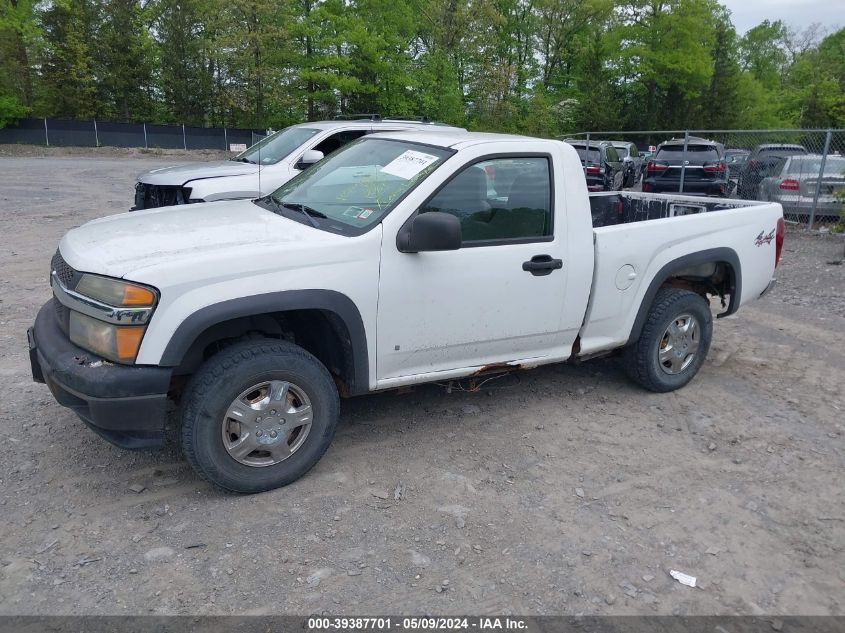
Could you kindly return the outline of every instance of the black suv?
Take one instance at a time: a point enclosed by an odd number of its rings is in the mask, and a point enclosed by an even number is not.
[[[779,163],[779,159],[787,156],[807,154],[807,150],[803,145],[779,143],[777,144],[762,144],[754,148],[740,171],[737,188],[739,197],[746,199],[754,199],[758,192],[760,184],[764,178],[770,176],[775,165]]]
[[[573,146],[581,160],[586,179],[588,191],[617,191],[622,190],[625,178],[624,169],[624,164],[613,144],[606,141],[590,141],[589,146],[585,140],[567,139],[565,142]]]
[[[720,143],[697,137],[687,138],[686,157],[684,157],[684,139],[672,139],[659,145],[655,154],[648,162],[642,188],[645,193],[678,192],[688,195],[697,195],[727,197],[730,191],[727,165],[724,159],[724,148]],[[683,189],[680,188],[683,171]]]

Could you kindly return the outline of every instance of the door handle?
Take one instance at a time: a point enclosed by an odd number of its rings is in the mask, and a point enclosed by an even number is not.
[[[544,276],[550,274],[552,271],[560,269],[564,266],[561,259],[555,259],[548,255],[538,255],[533,257],[529,261],[523,262],[522,269],[530,273],[535,276]]]

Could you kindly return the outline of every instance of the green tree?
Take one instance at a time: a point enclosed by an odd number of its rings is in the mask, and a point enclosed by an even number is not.
[[[0,0],[0,126],[26,115],[33,104],[33,75],[31,61],[31,50],[34,42],[40,34],[34,7],[34,0]]]
[[[773,21],[766,20],[749,30],[741,39],[739,43],[740,58],[743,70],[747,71],[758,81],[773,88],[779,86],[787,66],[787,55],[786,51],[787,29],[781,21]]]
[[[161,94],[161,105],[158,118],[160,122],[199,125],[222,122],[222,116],[210,116],[213,110],[212,97],[217,96],[218,112],[221,108],[222,90],[214,96],[216,60],[210,53],[213,43],[208,31],[208,25],[215,23],[216,6],[207,0],[153,0],[149,8],[156,40],[155,45],[155,61],[158,72],[158,89]]]
[[[152,113],[153,41],[139,0],[110,0],[103,5],[103,22],[99,32],[99,59],[102,66],[102,95],[105,101],[103,105],[105,117],[127,121],[141,121],[149,118]]]
[[[812,48],[799,55],[790,70],[786,83],[786,109],[793,113],[802,127],[845,127],[845,28],[825,38],[816,48]]]
[[[36,109],[41,116],[83,119],[93,119],[103,114],[102,86],[98,48],[98,26],[102,21],[101,5],[95,0],[57,0],[40,15],[44,41],[43,51],[40,61],[41,69]]]
[[[632,91],[643,106],[640,111],[643,115],[631,117],[645,129],[695,127],[700,121],[700,95],[709,88],[713,71],[712,51],[716,36],[717,18],[719,7],[715,0],[624,0],[617,7],[618,26],[613,29],[615,57],[624,82],[633,84]]]

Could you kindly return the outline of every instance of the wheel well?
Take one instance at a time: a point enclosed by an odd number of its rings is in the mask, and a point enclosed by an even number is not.
[[[349,331],[344,321],[333,311],[320,309],[300,309],[234,318],[217,323],[209,327],[196,337],[173,372],[172,391],[178,393],[188,377],[196,371],[205,360],[232,343],[249,338],[274,338],[287,340],[301,347],[312,354],[323,363],[335,379],[340,395],[348,395],[355,380],[354,355]]]
[[[740,261],[735,251],[724,247],[692,253],[669,263],[662,267],[654,277],[644,295],[626,344],[631,344],[639,338],[655,296],[660,288],[669,287],[688,289],[707,299],[707,294],[718,295],[726,309],[717,316],[721,317],[733,314],[739,308],[742,278]],[[726,301],[726,296],[730,296],[730,302]]]
[[[723,307],[727,307],[726,296],[730,296],[733,304],[736,287],[736,275],[732,265],[727,262],[707,262],[673,272],[660,283],[661,288],[668,287],[686,289],[695,292],[707,300],[707,294],[715,295],[721,298]]]

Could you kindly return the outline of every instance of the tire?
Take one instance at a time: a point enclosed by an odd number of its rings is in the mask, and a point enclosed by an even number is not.
[[[300,478],[319,461],[333,439],[340,411],[338,391],[331,376],[322,363],[302,348],[282,340],[259,339],[230,346],[208,359],[188,383],[182,402],[181,444],[185,457],[200,477],[225,490],[240,493],[257,493],[287,485]],[[239,458],[234,456],[238,451],[250,448],[246,440],[256,448]],[[246,422],[233,419],[233,409],[239,415],[245,415]],[[249,416],[258,416],[259,422]]]
[[[656,392],[668,392],[681,388],[690,382],[704,363],[712,338],[712,316],[708,302],[698,294],[687,290],[664,288],[657,292],[638,340],[626,348],[624,358],[626,371],[632,380],[647,389]],[[683,333],[683,321],[695,321],[695,328],[698,333],[694,353],[688,353],[693,346],[693,338],[688,331]],[[686,343],[670,334],[669,329],[673,325],[685,336]]]

